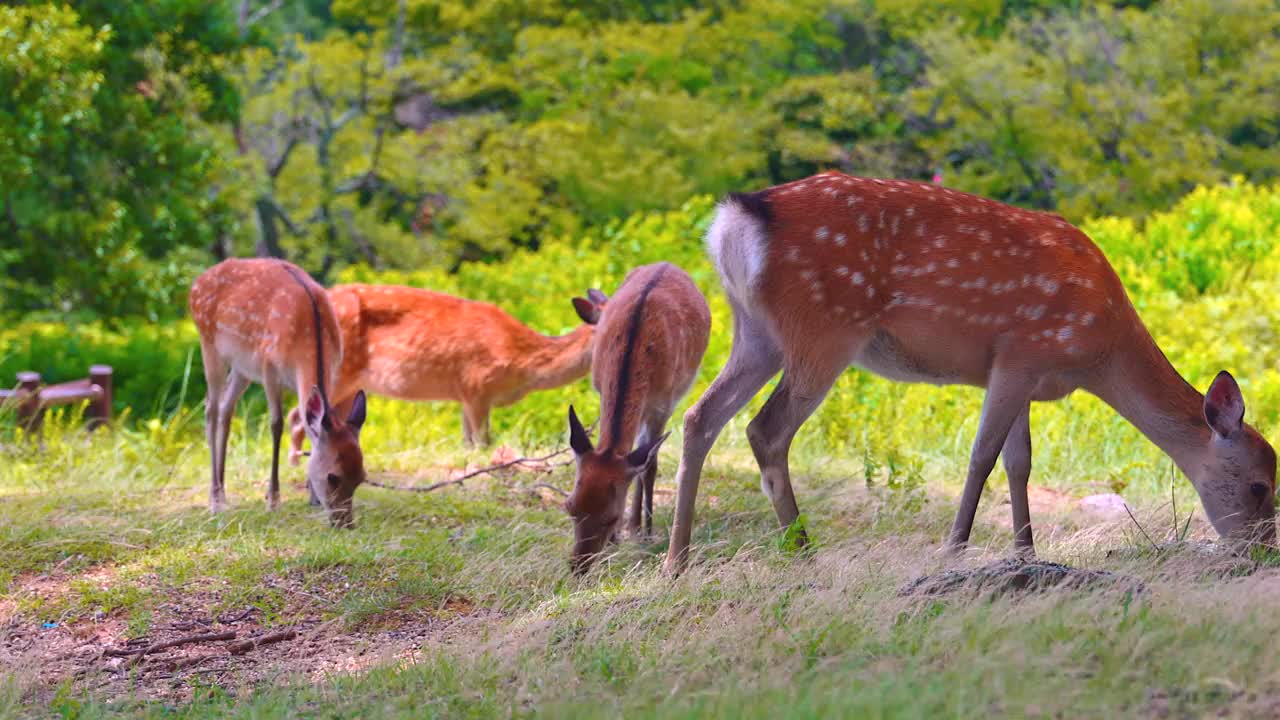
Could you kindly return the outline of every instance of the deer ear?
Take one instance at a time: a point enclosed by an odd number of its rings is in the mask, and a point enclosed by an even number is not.
[[[350,411],[346,420],[346,424],[354,432],[358,434],[362,427],[366,419],[367,411],[367,405],[366,396],[363,390],[359,390],[354,397]]]
[[[1204,417],[1217,436],[1225,438],[1233,437],[1242,430],[1245,408],[1243,398],[1237,383],[1231,374],[1224,370],[1217,375],[1207,392],[1204,401]]]
[[[595,288],[590,288],[587,293],[587,298],[593,303],[598,306],[603,306],[608,300],[607,296],[601,291]]]
[[[595,325],[600,320],[600,311],[599,307],[587,299],[579,297],[574,297],[572,301],[575,311],[585,324]]]
[[[585,429],[578,418],[572,404],[569,408],[568,414],[570,433],[570,445],[574,452],[580,456],[590,453],[593,450],[591,441]]]
[[[658,451],[663,443],[671,433],[667,432],[646,445],[638,447],[627,455],[627,466],[633,472],[638,472],[657,462]]]
[[[317,386],[313,386],[304,407],[305,426],[313,437],[318,436],[329,429],[329,423],[325,399]]]

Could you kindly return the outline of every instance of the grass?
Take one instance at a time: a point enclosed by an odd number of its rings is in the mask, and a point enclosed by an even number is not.
[[[919,428],[907,450],[827,453],[811,432],[793,458],[797,491],[816,548],[797,554],[776,527],[742,437],[746,417],[734,419],[708,464],[700,494],[692,569],[674,581],[659,573],[666,541],[624,544],[603,568],[581,581],[568,574],[569,525],[554,494],[528,489],[539,480],[568,488],[572,471],[486,479],[426,495],[362,488],[357,495],[357,530],[334,532],[307,506],[296,469],[286,472],[286,505],[270,514],[262,500],[269,442],[252,404],[235,423],[227,485],[235,508],[215,517],[205,511],[207,460],[198,416],[189,412],[84,439],[68,416],[50,421],[42,451],[14,443],[0,468],[0,614],[10,633],[0,709],[5,716],[358,717],[853,717],[992,716],[1088,717],[1201,715],[1272,716],[1280,707],[1280,683],[1271,668],[1280,645],[1280,618],[1272,609],[1276,572],[1185,551],[1154,551],[1128,518],[1102,524],[1084,517],[1066,501],[1033,513],[1041,558],[1137,577],[1146,593],[1103,588],[996,595],[962,592],[935,598],[899,597],[898,589],[921,574],[994,560],[1011,549],[1002,475],[988,485],[970,557],[952,561],[937,551],[951,520],[966,453],[953,423]],[[254,631],[296,625],[333,664],[323,667],[283,646],[215,669],[67,679],[67,655],[95,668],[92,651],[137,637],[171,637],[174,619],[237,613],[252,610]],[[371,468],[437,479],[445,466],[487,461],[488,454],[460,452],[449,428],[413,450],[411,422],[369,435]],[[1082,495],[1112,460],[1146,456],[1136,434],[1101,437],[1091,461],[1049,461],[1032,482]],[[1160,544],[1184,533],[1170,511],[1168,475],[1157,466],[1125,490],[1147,532]],[[1037,460],[1097,429],[1070,425],[1070,404],[1037,432]],[[1211,538],[1186,481],[1177,479],[1175,496],[1182,519],[1194,507],[1191,539]],[[396,407],[432,427],[457,413],[453,406]],[[56,653],[52,638],[92,636],[88,647]],[[661,487],[670,488],[677,452],[663,454]],[[659,507],[659,531],[670,527],[670,505]],[[966,398],[948,413],[972,411]],[[377,657],[396,642],[398,656]]]

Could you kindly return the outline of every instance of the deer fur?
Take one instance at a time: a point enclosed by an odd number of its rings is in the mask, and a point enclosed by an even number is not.
[[[464,442],[469,445],[487,445],[490,441],[489,419],[491,408],[512,405],[531,392],[563,386],[585,376],[589,370],[594,329],[588,320],[565,336],[551,337],[535,332],[495,305],[412,287],[353,284],[334,286],[328,294],[341,329],[344,354],[332,394],[337,407],[343,408],[358,387],[392,398],[419,401],[457,401],[462,403]],[[595,289],[585,298],[573,298],[574,306],[589,318],[598,316],[608,298]],[[296,412],[290,416],[292,435],[291,462],[301,454],[302,436]]]
[[[1172,457],[1196,488],[1210,521],[1224,538],[1273,542],[1276,458],[1271,446],[1243,420],[1244,403],[1234,378],[1222,371],[1203,397],[1177,373],[1150,336],[1102,252],[1082,232],[1055,214],[1029,211],[926,183],[853,177],[833,172],[751,193],[731,195],[721,203],[705,240],[733,309],[735,333],[730,358],[711,386],[685,416],[685,443],[677,476],[679,488],[667,565],[672,572],[682,568],[689,542],[699,475],[706,456],[725,423],[780,369],[783,378],[746,431],[761,472],[762,487],[784,527],[800,516],[790,482],[787,453],[796,432],[850,364],[897,381],[973,385],[987,390],[961,500],[947,544],[958,549],[968,541],[982,488],[999,455],[1009,477],[1016,546],[1034,552],[1026,488],[1031,468],[1030,402],[1057,400],[1079,388],[1099,396]]]
[[[335,314],[322,288],[297,266],[276,259],[229,259],[210,268],[194,281],[189,296],[190,311],[200,335],[203,365],[207,383],[206,432],[211,452],[212,470],[209,505],[213,512],[227,507],[224,482],[226,450],[230,425],[237,402],[252,381],[263,385],[268,401],[273,447],[267,501],[272,510],[279,506],[279,453],[283,427],[282,392],[286,387],[307,400],[299,417],[315,449],[308,462],[307,479],[313,501],[323,506],[334,527],[351,527],[354,522],[353,494],[366,477],[358,435],[366,417],[365,395],[361,390],[352,393],[347,414],[334,412],[325,389],[332,386],[342,354]]]
[[[601,398],[599,411],[600,443],[594,446],[571,405],[569,409],[570,443],[575,454],[577,471],[575,486],[564,507],[573,519],[575,536],[572,563],[575,573],[585,573],[606,543],[615,538],[624,511],[628,486],[635,480],[630,526],[633,534],[639,534],[643,517],[644,536],[652,533],[653,491],[656,477],[658,450],[667,436],[663,431],[678,402],[692,386],[708,343],[711,319],[707,302],[686,272],[668,262],[634,268],[608,303],[598,324],[592,362],[592,381]]]

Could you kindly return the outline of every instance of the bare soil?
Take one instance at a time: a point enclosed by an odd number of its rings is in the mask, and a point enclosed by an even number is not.
[[[255,688],[300,679],[318,683],[330,675],[359,673],[375,666],[414,663],[426,646],[451,643],[480,634],[499,614],[474,607],[466,599],[453,598],[437,609],[384,613],[354,629],[339,619],[327,619],[313,595],[302,590],[301,577],[281,577],[272,584],[286,593],[285,621],[267,624],[257,607],[211,615],[207,609],[220,606],[218,588],[165,589],[172,600],[156,609],[147,635],[130,638],[123,613],[71,618],[58,623],[40,623],[19,610],[21,602],[10,600],[0,608],[0,665],[11,669],[30,702],[45,700],[66,683],[75,691],[91,691],[100,698],[187,702],[202,688],[218,687],[239,696]],[[88,577],[109,583],[114,569],[103,566],[73,576],[63,572],[16,579],[11,598],[52,600],[68,592],[70,582]],[[234,631],[236,639],[185,644],[138,656],[115,657],[107,652],[136,651],[153,644],[195,636]],[[239,656],[230,652],[231,644],[284,630],[296,631],[295,638],[257,647]]]

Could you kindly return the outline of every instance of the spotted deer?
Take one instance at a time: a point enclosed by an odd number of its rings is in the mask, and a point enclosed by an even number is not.
[[[283,427],[282,392],[286,387],[305,400],[301,417],[303,427],[314,448],[305,471],[313,502],[322,505],[334,527],[351,527],[354,523],[353,494],[365,477],[359,434],[367,415],[364,391],[353,393],[345,416],[332,408],[326,389],[332,386],[342,356],[337,321],[322,287],[295,265],[276,259],[228,259],[210,268],[193,282],[188,305],[199,333],[206,383],[206,433],[211,452],[212,470],[209,505],[216,513],[227,506],[224,484],[226,450],[230,426],[236,404],[251,382],[262,383],[268,403],[273,447],[267,502],[272,510],[279,506],[279,454]]]
[[[711,319],[706,299],[683,270],[666,262],[634,268],[608,303],[598,324],[592,362],[592,382],[599,395],[599,444],[594,446],[571,405],[568,412],[571,447],[575,455],[577,474],[574,488],[564,507],[573,520],[575,537],[571,563],[576,574],[585,573],[606,543],[615,538],[624,512],[628,486],[635,482],[630,523],[632,534],[640,534],[642,517],[645,536],[652,534],[653,495],[659,448],[667,436],[663,431],[677,403],[692,386],[708,343]]]
[[[1273,542],[1276,457],[1270,445],[1243,420],[1244,402],[1233,376],[1221,371],[1203,396],[1181,377],[1154,342],[1102,252],[1080,231],[1057,215],[1025,210],[926,183],[852,177],[832,172],[746,194],[732,194],[720,204],[705,240],[734,314],[734,338],[729,360],[707,391],[685,415],[683,453],[677,474],[678,496],[667,561],[670,572],[682,569],[690,539],[699,475],[708,452],[727,421],[780,369],[781,380],[746,432],[761,473],[761,485],[783,527],[799,518],[788,467],[789,447],[799,427],[819,405],[839,375],[851,364],[896,381],[970,385],[987,389],[949,546],[956,549],[967,544],[983,487],[999,455],[1008,475],[1016,548],[1034,554],[1027,488],[1031,465],[1030,402],[1057,400],[1080,388],[1102,399],[1169,455],[1193,484],[1214,527],[1225,538]]]
[[[565,336],[551,337],[535,332],[495,305],[412,287],[351,284],[332,287],[328,294],[341,329],[344,352],[332,392],[335,405],[343,408],[358,388],[396,399],[422,401],[452,400],[462,403],[464,442],[468,445],[487,445],[490,439],[489,420],[491,408],[512,405],[531,392],[563,386],[584,376],[589,371],[594,330],[593,325],[608,298],[598,290],[589,290],[587,298],[573,298],[573,305],[585,322]],[[292,430],[291,463],[301,455],[303,435],[297,410],[289,416]]]

